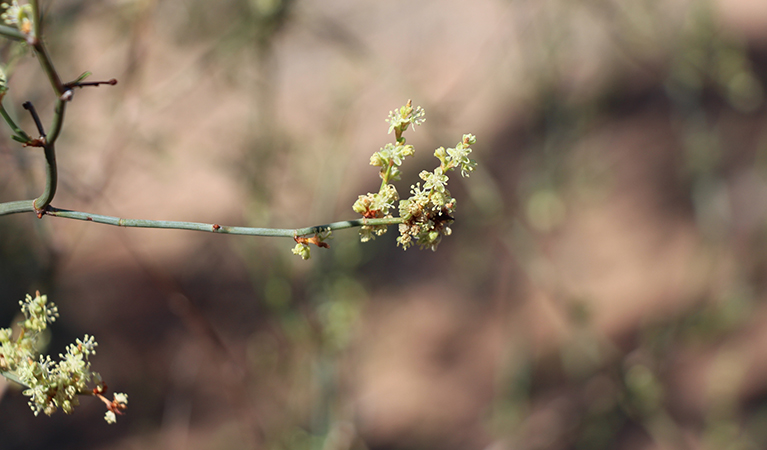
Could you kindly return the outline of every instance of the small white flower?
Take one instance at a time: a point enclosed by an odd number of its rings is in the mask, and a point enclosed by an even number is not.
[[[114,396],[114,401],[118,403],[123,405],[127,405],[128,403],[128,395],[124,393],[115,393]]]

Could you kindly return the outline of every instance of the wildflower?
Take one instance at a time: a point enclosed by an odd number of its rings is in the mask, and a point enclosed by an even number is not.
[[[389,133],[393,131],[397,131],[397,140],[399,140],[401,133],[407,130],[408,126],[412,124],[414,126],[422,124],[425,120],[425,111],[420,106],[412,107],[412,101],[409,100],[406,105],[396,110],[390,111],[389,116],[386,121],[390,124]]]
[[[305,260],[309,259],[311,255],[310,254],[310,247],[306,244],[301,243],[297,243],[295,247],[291,250],[293,254],[301,256],[302,259]]]
[[[444,175],[442,167],[437,167],[434,172],[422,171],[418,176],[425,181],[424,185],[424,189],[434,190],[438,192],[444,192],[448,179],[447,175]]]
[[[25,300],[19,302],[26,319],[24,323],[24,327],[39,332],[47,328],[47,323],[53,323],[59,315],[57,307],[53,302],[48,305],[47,296],[41,295],[37,292],[34,299],[27,294]]]

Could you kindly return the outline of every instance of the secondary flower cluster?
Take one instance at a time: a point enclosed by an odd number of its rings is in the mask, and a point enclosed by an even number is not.
[[[93,336],[86,335],[67,347],[65,354],[59,354],[60,360],[55,362],[47,355],[40,355],[37,349],[40,335],[58,316],[58,310],[55,304],[48,302],[47,296],[37,293],[33,299],[29,294],[20,304],[25,320],[18,324],[20,328],[17,338],[13,339],[13,331],[9,328],[0,328],[0,374],[27,387],[22,393],[30,398],[29,405],[36,416],[41,412],[50,415],[60,408],[67,414],[72,413],[74,407],[79,405],[79,395],[96,395],[106,402],[108,409],[105,419],[111,423],[115,421],[115,412],[119,413],[127,407],[127,394],[114,394],[114,401],[106,401],[100,394],[106,390],[99,374],[91,371],[89,357],[95,354],[96,342]],[[88,388],[91,382],[96,388]]]
[[[380,172],[382,183],[379,192],[360,196],[353,206],[353,210],[367,219],[376,218],[392,218],[390,210],[398,199],[400,219],[398,242],[405,250],[416,243],[421,247],[435,250],[442,237],[451,233],[449,226],[454,221],[453,214],[456,204],[446,187],[448,180],[447,172],[459,168],[463,176],[467,176],[476,168],[476,162],[470,159],[471,147],[477,140],[473,135],[467,133],[455,148],[438,148],[434,154],[441,163],[433,172],[423,171],[418,175],[423,181],[423,188],[419,182],[411,187],[411,197],[400,201],[396,188],[388,182],[399,180],[401,173],[399,168],[405,157],[414,155],[413,145],[406,145],[402,133],[411,125],[420,125],[425,119],[422,107],[413,107],[409,100],[406,105],[397,110],[391,111],[387,120],[390,125],[389,132],[395,131],[396,143],[389,143],[371,157],[370,165],[381,167]],[[366,225],[361,228],[360,233],[363,243],[385,233],[387,229],[387,225]]]

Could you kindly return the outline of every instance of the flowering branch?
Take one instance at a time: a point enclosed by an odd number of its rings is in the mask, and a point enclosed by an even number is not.
[[[448,180],[447,172],[460,167],[462,176],[467,176],[476,168],[476,162],[468,158],[473,149],[469,148],[477,141],[472,134],[466,134],[455,148],[446,149],[439,147],[434,154],[441,163],[433,172],[423,171],[418,175],[425,182],[422,189],[419,182],[410,189],[412,197],[399,201],[400,222],[399,227],[400,235],[396,242],[405,249],[417,242],[421,248],[428,248],[435,250],[442,237],[451,233],[449,226],[454,220],[453,215],[456,203],[446,188]],[[380,174],[382,181],[379,192],[359,196],[352,209],[366,218],[393,218],[389,211],[399,199],[396,187],[389,182],[401,179],[399,167],[405,157],[413,155],[415,151],[412,145],[405,145],[406,139],[401,135],[410,125],[414,127],[423,123],[426,115],[421,107],[413,107],[410,99],[406,105],[397,110],[391,111],[387,120],[390,124],[389,133],[395,131],[395,143],[388,144],[371,157],[370,164],[381,167]],[[362,227],[360,233],[362,242],[371,240],[387,231],[387,226],[370,224]]]
[[[43,147],[46,164],[46,181],[43,193],[35,200],[0,203],[0,216],[33,211],[39,219],[47,215],[125,227],[193,230],[242,235],[291,237],[297,240],[293,252],[306,259],[310,256],[309,244],[328,247],[324,240],[335,230],[361,226],[361,238],[363,242],[383,234],[390,225],[399,224],[401,235],[397,242],[406,249],[416,240],[421,246],[435,249],[442,235],[449,235],[455,202],[444,187],[447,180],[446,172],[460,166],[463,176],[473,169],[473,161],[468,160],[469,145],[475,143],[472,135],[466,135],[463,142],[454,149],[439,149],[435,154],[442,163],[433,173],[422,172],[420,176],[425,182],[423,190],[417,185],[411,188],[413,195],[410,199],[400,201],[399,207],[401,218],[394,218],[389,212],[399,198],[396,188],[390,182],[400,180],[400,168],[404,158],[414,154],[414,147],[405,143],[403,132],[423,123],[425,113],[421,107],[413,107],[411,101],[388,115],[389,133],[395,132],[395,142],[387,145],[371,157],[371,164],[380,167],[381,186],[378,193],[359,197],[352,209],[362,215],[362,219],[296,229],[278,229],[222,226],[218,224],[172,221],[127,219],[56,208],[51,205],[56,192],[58,179],[55,148],[55,143],[62,129],[66,105],[74,97],[74,88],[117,84],[116,80],[88,82],[83,81],[90,73],[86,72],[72,82],[62,83],[41,37],[43,24],[38,0],[22,5],[15,1],[1,4],[5,11],[0,17],[7,25],[0,25],[0,35],[16,40],[22,40],[33,49],[57,97],[51,126],[47,134],[32,104],[28,101],[23,105],[32,115],[39,134],[39,138],[32,138],[15,123],[2,105],[2,100],[8,90],[5,74],[0,70],[0,114],[13,131],[12,138],[28,147]]]

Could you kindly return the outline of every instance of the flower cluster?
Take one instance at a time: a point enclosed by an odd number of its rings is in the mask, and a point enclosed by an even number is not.
[[[399,167],[402,163],[405,157],[414,155],[414,148],[412,145],[396,144],[389,143],[379,151],[372,155],[370,161],[370,165],[381,167],[380,171],[380,175],[382,179],[382,186],[392,181],[396,181],[400,179],[401,173]]]
[[[455,148],[438,148],[434,154],[441,164],[433,172],[423,171],[418,175],[423,181],[423,187],[420,182],[410,188],[411,197],[399,201],[399,212],[400,218],[398,244],[406,249],[416,243],[422,248],[430,248],[434,250],[443,236],[451,234],[450,224],[454,221],[453,215],[456,203],[446,188],[448,180],[447,172],[460,168],[461,174],[466,177],[476,168],[476,162],[468,158],[472,151],[471,147],[477,140],[472,134],[466,134]],[[424,122],[424,110],[420,107],[413,107],[409,100],[405,106],[390,112],[387,121],[390,125],[389,132],[395,131],[397,143],[390,143],[371,157],[371,165],[382,167],[380,173],[382,180],[381,188],[378,193],[359,196],[352,209],[366,219],[383,218],[393,218],[389,211],[399,197],[395,187],[387,183],[400,179],[400,166],[404,157],[414,155],[413,145],[406,145],[402,133],[411,125],[418,125]],[[361,228],[360,235],[363,242],[370,240],[386,232],[387,225],[366,225]]]
[[[445,173],[459,167],[463,176],[467,176],[476,168],[476,162],[468,158],[473,149],[469,147],[476,142],[475,136],[466,133],[456,147],[445,150],[442,146],[433,153],[441,163],[433,172],[423,171],[418,175],[424,182],[422,189],[419,183],[411,187],[412,197],[399,202],[400,217],[404,220],[399,226],[400,235],[396,241],[406,249],[417,242],[420,247],[435,250],[442,237],[451,234],[450,224],[454,221],[453,215],[457,201],[452,197],[446,187],[449,178]]]
[[[424,110],[419,106],[413,107],[410,99],[405,106],[390,112],[387,121],[390,125],[389,132],[395,131],[396,142],[387,144],[371,156],[370,165],[380,167],[381,186],[378,192],[359,196],[352,209],[366,219],[372,219],[393,218],[389,211],[394,207],[399,195],[395,187],[390,182],[400,180],[401,172],[399,168],[402,164],[405,157],[413,156],[415,151],[413,145],[406,145],[402,134],[410,125],[415,126],[424,123]],[[388,230],[388,225],[363,225],[360,230],[361,241],[366,242],[384,234]]]
[[[95,354],[96,342],[93,336],[86,335],[68,346],[65,354],[59,354],[60,361],[53,361],[49,356],[40,355],[37,349],[40,334],[58,317],[58,310],[55,304],[48,302],[47,296],[38,294],[33,299],[29,294],[20,304],[25,320],[19,323],[20,331],[16,339],[12,339],[13,331],[9,328],[0,328],[0,374],[27,387],[22,393],[29,398],[29,405],[36,416],[41,412],[50,415],[60,408],[67,414],[72,413],[74,407],[79,405],[79,395],[99,395],[106,389],[99,374],[91,371],[89,357]],[[119,411],[127,407],[127,394],[115,394],[115,407],[108,412]],[[88,385],[92,383],[97,387],[91,389]]]
[[[290,251],[294,254],[300,256],[303,260],[307,260],[311,257],[311,253],[309,245],[305,243],[297,243],[295,247]]]
[[[402,132],[406,131],[409,125],[413,125],[414,126],[422,124],[425,120],[425,111],[419,106],[413,107],[410,99],[406,105],[396,110],[390,111],[387,121],[390,125],[388,133],[395,131],[396,140],[400,142]]]
[[[460,167],[462,177],[468,177],[476,168],[476,162],[468,157],[473,150],[469,147],[476,143],[476,136],[469,134],[463,136],[462,141],[457,144],[455,148],[449,148],[446,150],[441,147],[436,150],[434,155],[440,160],[442,168],[444,172]]]
[[[393,217],[388,211],[395,206],[393,205],[399,198],[398,192],[394,186],[390,184],[384,184],[378,193],[369,193],[363,196],[359,196],[357,201],[353,205],[353,210],[367,219],[388,218]],[[361,241],[366,242],[384,234],[387,229],[387,225],[366,225],[360,228]]]
[[[0,19],[2,19],[5,24],[15,27],[25,35],[32,35],[33,27],[32,17],[33,13],[32,5],[28,4],[20,5],[17,0],[13,0],[10,4],[5,2],[0,5],[6,11],[0,15]]]
[[[415,150],[401,134],[409,128],[422,124],[425,120],[425,111],[419,106],[414,106],[409,99],[407,104],[390,112],[386,121],[390,124],[389,133],[395,132],[395,142],[387,144],[371,156],[369,164],[380,168],[381,185],[378,192],[359,196],[352,206],[353,210],[362,216],[360,231],[361,242],[367,242],[386,233],[389,225],[398,224],[400,235],[396,242],[405,249],[417,244],[422,248],[436,249],[443,236],[450,235],[456,203],[447,189],[449,171],[460,169],[462,176],[467,176],[476,168],[476,162],[469,158],[476,140],[472,134],[466,134],[454,148],[439,147],[434,154],[441,164],[432,171],[422,171],[419,175],[422,181],[411,187],[409,199],[401,199],[396,188],[391,182],[401,180],[401,166],[406,157],[414,156]],[[297,244],[291,252],[307,260],[310,256],[310,244],[326,247],[323,236],[315,234],[312,238],[294,236]],[[400,217],[396,218],[392,215],[391,210],[397,210]]]
[[[30,295],[27,295],[24,301],[20,301],[21,310],[26,319],[23,323],[24,328],[38,332],[40,332],[47,328],[47,325],[54,322],[59,315],[57,306],[53,303],[48,303],[46,295],[39,296],[39,292],[33,299]]]

